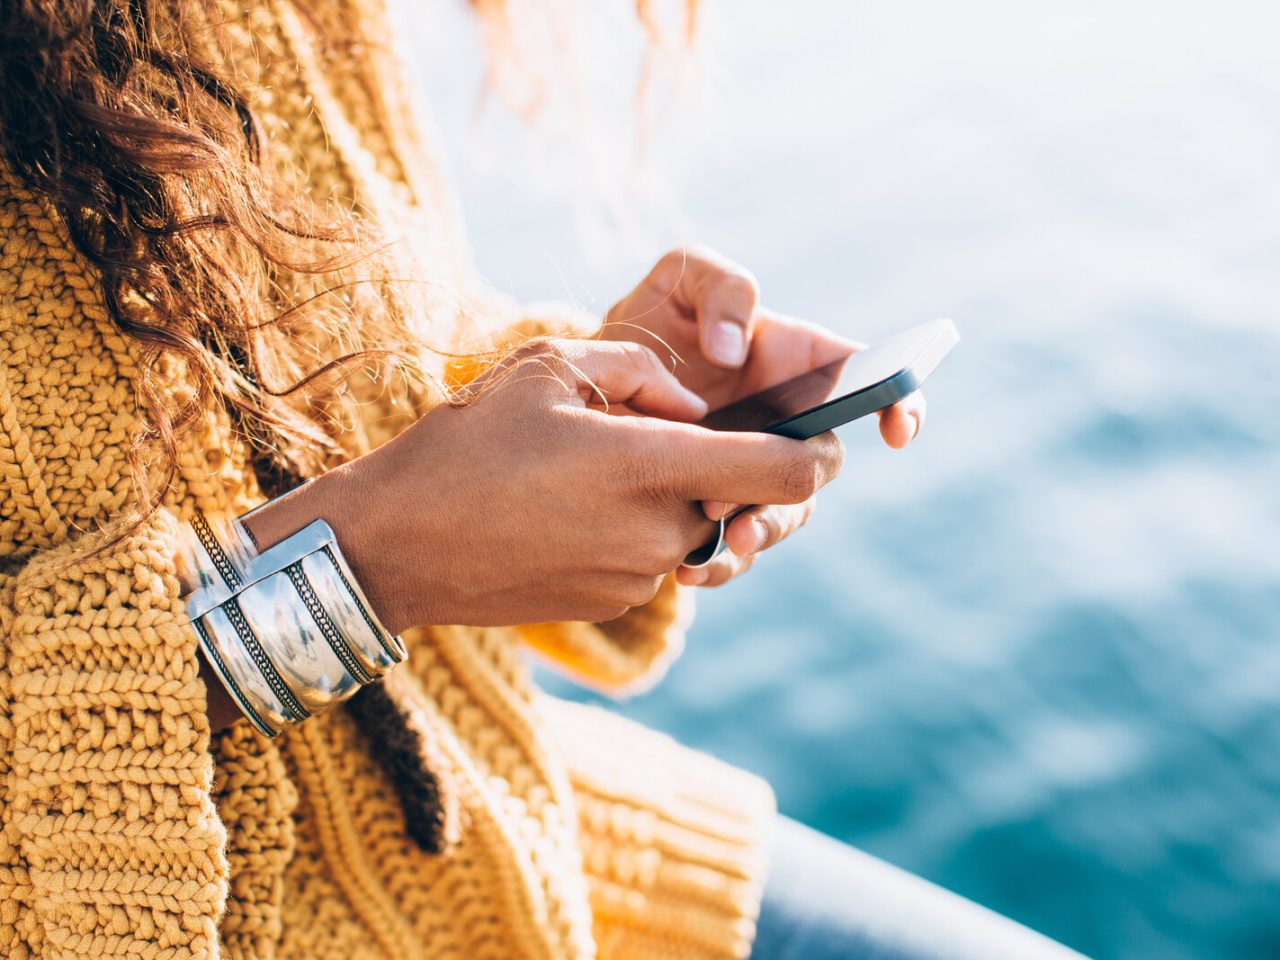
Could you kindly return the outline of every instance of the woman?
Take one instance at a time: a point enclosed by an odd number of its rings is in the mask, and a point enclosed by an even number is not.
[[[837,442],[709,433],[691,425],[709,408],[849,351],[844,340],[761,308],[749,273],[707,251],[667,255],[590,338],[580,316],[517,311],[475,280],[435,161],[416,126],[379,0],[196,2],[15,0],[2,11],[0,221],[0,953],[7,957],[745,957],[751,949],[775,815],[765,784],[605,713],[549,700],[530,686],[521,643],[605,690],[649,682],[679,649],[686,589],[725,582],[806,519],[814,492],[840,468]],[[852,956],[890,948],[948,957],[973,933],[972,956],[1049,956],[1052,946],[783,823],[755,956]],[[762,503],[728,525],[729,553],[697,571],[680,565],[733,503]],[[918,400],[882,416],[885,442],[905,446],[924,416]],[[914,941],[913,926],[943,936],[941,948]],[[874,928],[903,909],[929,918]],[[861,891],[830,909],[831,885]],[[249,591],[284,584],[265,607]]]

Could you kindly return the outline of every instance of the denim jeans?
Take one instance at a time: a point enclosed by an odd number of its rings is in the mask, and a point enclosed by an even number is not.
[[[1004,960],[1083,960],[1078,954],[980,906],[790,820],[778,818],[773,854],[751,960]]]

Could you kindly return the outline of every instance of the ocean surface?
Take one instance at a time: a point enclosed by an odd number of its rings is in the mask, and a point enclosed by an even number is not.
[[[421,43],[423,72],[482,266],[493,283],[524,299],[568,298],[601,312],[669,245],[693,237],[718,246],[756,271],[767,303],[870,341],[935,316],[953,316],[965,339],[928,385],[930,420],[907,452],[884,449],[867,421],[846,429],[847,468],[824,492],[810,527],[766,555],[745,580],[703,594],[686,653],[657,689],[616,709],[769,778],[785,812],[1043,931],[1100,960],[1261,960],[1280,957],[1280,97],[1280,7],[1260,2],[896,3],[736,0],[709,11],[709,73],[697,108],[673,117],[652,165],[684,174],[620,233],[566,198],[569,184],[615,185],[629,146],[595,153],[556,132],[524,133],[492,107],[475,122],[481,56],[472,24],[452,3],[433,3]],[[618,56],[609,83],[629,91],[635,59]],[[610,0],[620,10],[604,30],[627,38],[629,2]],[[626,103],[606,115],[625,133]],[[556,692],[588,696],[548,676]]]

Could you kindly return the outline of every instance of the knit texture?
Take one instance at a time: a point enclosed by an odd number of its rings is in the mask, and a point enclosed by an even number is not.
[[[446,853],[432,857],[412,842],[401,805],[347,710],[324,714],[271,742],[243,722],[211,737],[193,632],[185,621],[172,562],[177,525],[194,511],[244,510],[262,499],[226,422],[212,415],[181,452],[178,479],[164,507],[135,533],[86,560],[135,500],[125,451],[144,423],[135,398],[135,357],[106,314],[96,277],[75,253],[51,209],[0,169],[0,957],[28,957],[271,958],[503,958],[733,958],[747,955],[773,802],[765,784],[614,716],[550,700],[530,684],[525,645],[584,679],[615,690],[651,681],[678,650],[688,610],[673,581],[650,604],[606,625],[556,624],[514,629],[439,627],[409,631],[410,661],[387,678],[388,690],[408,711],[458,807]],[[274,162],[321,196],[332,196],[413,231],[425,272],[448,289],[432,319],[446,327],[462,309],[497,326],[520,316],[476,279],[442,175],[402,79],[379,0],[338,0],[313,6],[322,27],[362,41],[339,63],[287,3],[223,4],[241,82],[250,83],[273,140]],[[378,445],[413,419],[370,390],[361,406],[352,452]],[[528,314],[519,334],[548,331],[559,321]]]

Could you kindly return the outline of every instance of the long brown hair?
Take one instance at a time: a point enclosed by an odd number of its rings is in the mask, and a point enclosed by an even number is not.
[[[391,347],[403,338],[385,290],[361,298],[324,296],[325,290],[359,288],[340,271],[368,260],[379,244],[370,225],[314,202],[272,180],[264,131],[244,93],[225,77],[206,41],[218,31],[208,17],[213,4],[187,0],[9,0],[0,14],[0,144],[5,165],[23,184],[52,204],[77,250],[99,274],[106,305],[117,326],[140,347],[138,393],[150,428],[131,451],[144,515],[156,506],[173,478],[180,439],[207,410],[221,406],[259,454],[260,475],[310,476],[338,452],[336,431],[306,395],[348,367],[404,362]],[[315,295],[289,299],[280,277],[318,277]],[[147,459],[162,463],[158,482],[148,482]],[[286,335],[297,324],[306,324],[308,338]],[[328,357],[317,358],[316,343],[331,345]]]

